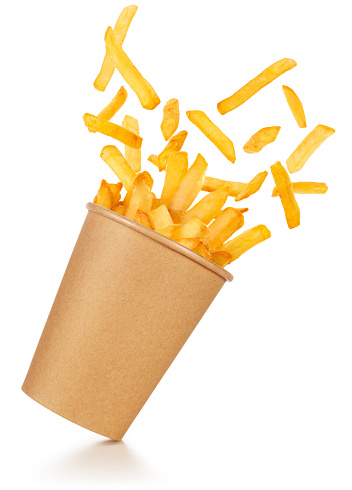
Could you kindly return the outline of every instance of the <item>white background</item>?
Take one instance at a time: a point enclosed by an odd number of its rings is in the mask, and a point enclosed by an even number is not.
[[[351,39],[347,0],[245,1],[142,1],[125,40],[124,49],[161,97],[162,104],[153,112],[143,110],[117,72],[104,94],[95,90],[92,85],[104,55],[103,36],[107,25],[113,25],[125,2],[65,0],[58,2],[24,1],[2,2],[0,21],[1,49],[1,184],[2,212],[1,269],[2,293],[0,354],[2,395],[1,412],[2,488],[17,488],[181,488],[340,490],[351,489],[352,425],[352,339],[350,313],[351,235]],[[209,161],[209,175],[245,182],[280,159],[283,163],[302,138],[320,122],[337,129],[292,180],[326,181],[330,189],[325,196],[298,196],[302,225],[291,231],[287,228],[279,199],[270,197],[273,183],[270,173],[260,192],[242,203],[248,205],[245,228],[264,222],[270,229],[273,237],[229,266],[235,281],[227,283],[126,435],[123,443],[112,443],[53,414],[24,395],[20,388],[86,213],[85,202],[92,200],[102,177],[113,182],[113,175],[98,156],[103,145],[112,143],[103,135],[88,133],[81,118],[85,112],[99,113],[123,83],[129,92],[127,102],[113,120],[119,124],[126,113],[139,118],[143,139],[143,168],[151,172],[159,190],[162,177],[147,160],[150,153],[159,153],[164,145],[159,127],[164,103],[173,96],[179,98],[182,115],[180,128],[190,131],[184,147],[192,161],[198,151]],[[215,106],[274,61],[284,57],[294,58],[298,65],[233,112],[221,117]],[[232,166],[183,115],[187,109],[203,109],[234,141],[238,160]],[[282,125],[278,140],[256,155],[246,155],[241,148],[251,135],[263,126]],[[283,83],[295,89],[304,103],[309,128],[299,130],[287,106],[281,87]]]

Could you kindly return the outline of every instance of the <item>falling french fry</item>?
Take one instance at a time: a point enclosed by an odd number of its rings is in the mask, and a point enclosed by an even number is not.
[[[306,118],[302,103],[298,96],[293,90],[293,89],[287,86],[283,85],[282,87],[286,100],[295,119],[297,123],[300,128],[306,128],[307,126],[306,122]]]
[[[255,227],[247,230],[238,236],[231,240],[225,243],[221,250],[231,254],[232,256],[231,262],[237,259],[244,253],[256,245],[262,242],[271,237],[271,234],[268,228],[264,225],[258,225]]]
[[[328,188],[326,184],[325,183],[311,182],[292,182],[292,186],[294,194],[324,194],[327,192]],[[278,190],[276,186],[275,186],[272,193],[272,197],[276,197],[279,196]]]
[[[254,177],[251,181],[242,188],[239,194],[235,197],[235,201],[237,202],[246,198],[247,198],[255,193],[260,189],[268,174],[268,171],[263,171],[265,172],[261,172]]]
[[[294,195],[290,178],[287,172],[280,162],[276,162],[275,164],[271,166],[271,171],[279,194],[285,214],[287,223],[290,229],[297,227],[300,223],[300,210]]]
[[[261,129],[252,136],[244,146],[243,148],[245,152],[250,154],[257,153],[263,149],[267,145],[275,141],[278,135],[280,130],[280,126],[273,126],[271,127],[266,127]]]
[[[178,127],[180,115],[179,107],[179,103],[177,99],[170,99],[164,107],[163,112],[163,119],[161,125],[161,130],[165,141],[169,140],[173,134],[174,134]]]

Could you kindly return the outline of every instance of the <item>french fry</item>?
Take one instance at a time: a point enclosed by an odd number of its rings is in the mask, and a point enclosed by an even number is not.
[[[163,119],[161,125],[161,130],[165,141],[169,140],[173,134],[174,134],[178,127],[180,114],[179,108],[179,104],[178,100],[174,98],[169,100],[164,107],[163,112]]]
[[[127,93],[124,87],[122,85],[115,96],[107,106],[99,113],[97,117],[109,121],[116,113],[122,106],[125,102],[127,98]],[[89,128],[90,133],[91,132],[95,132],[95,130]]]
[[[149,228],[152,228],[147,214],[139,209],[136,214],[135,219],[136,222],[145,226]]]
[[[188,156],[186,152],[179,151],[177,152],[172,152],[169,157],[167,163],[166,171],[163,188],[161,197],[164,201],[167,206],[179,185],[186,173],[188,168]]]
[[[123,204],[119,203],[118,205],[113,207],[112,210],[113,211],[121,215],[124,215],[125,211],[125,206]]]
[[[136,176],[136,174],[129,165],[125,159],[120,151],[114,146],[108,145],[103,148],[100,156],[104,161],[111,169],[122,183],[127,191],[131,188],[133,182]]]
[[[180,151],[188,134],[187,131],[183,130],[176,135],[171,138],[162,152],[158,155],[156,164],[160,171],[165,170],[169,157],[171,153]]]
[[[225,186],[230,187],[230,192],[229,196],[236,197],[244,186],[246,185],[245,183],[228,181],[211,177],[206,176],[205,179],[204,184],[201,190],[207,192],[212,192],[217,190]]]
[[[142,142],[142,138],[134,133],[124,128],[109,121],[107,121],[96,116],[86,113],[83,117],[85,124],[88,128],[94,130],[91,132],[99,132],[107,136],[109,136],[133,148],[138,149],[141,147]]]
[[[123,201],[124,206],[127,206],[129,202],[132,192],[133,187],[136,183],[141,182],[147,185],[151,191],[153,184],[153,180],[149,173],[150,172],[144,171],[139,173],[138,173],[134,179],[132,184],[130,188],[127,191],[125,197]]]
[[[261,172],[254,177],[250,182],[243,187],[239,194],[235,197],[235,201],[237,202],[246,198],[247,198],[257,192],[261,187],[269,172],[265,171]]]
[[[278,126],[274,126],[270,127],[266,127],[261,129],[252,136],[244,146],[243,148],[245,152],[250,154],[257,153],[263,149],[267,145],[275,141],[281,128]]]
[[[279,194],[285,214],[287,223],[290,229],[297,227],[300,223],[300,210],[294,195],[292,186],[291,181],[289,175],[285,169],[280,162],[276,162],[275,164],[271,166],[271,171]]]
[[[165,199],[153,197],[152,211],[153,210],[157,208],[162,205],[166,205],[167,204],[165,200]]]
[[[99,190],[93,201],[96,204],[104,207],[108,209],[111,209],[113,200],[113,194],[111,190],[110,185],[105,181],[107,180],[102,180],[101,183]]]
[[[125,144],[125,158],[133,170],[138,173],[141,169],[141,150],[132,148]],[[122,122],[122,127],[135,134],[139,136],[140,135],[139,131],[139,127],[138,120],[126,114]]]
[[[196,198],[200,190],[203,186],[206,172],[208,164],[202,156],[203,155],[198,154],[193,164],[180,182],[178,187],[172,197],[169,206],[170,215],[176,223],[180,221],[184,213]]]
[[[292,59],[285,58],[276,62],[270,66],[236,92],[231,96],[218,103],[217,107],[219,112],[223,115],[235,109],[241,105],[263,88],[276,79],[282,74],[295,67],[298,64]]]
[[[238,236],[224,244],[222,251],[230,253],[232,256],[231,262],[237,259],[244,253],[256,245],[262,242],[271,237],[271,234],[268,228],[264,225],[258,225],[253,228],[247,230]]]
[[[328,188],[326,184],[325,183],[311,182],[292,182],[292,186],[294,194],[324,194],[327,192]],[[279,194],[276,186],[275,186],[272,193],[272,197],[276,197],[280,195]]]
[[[223,245],[226,240],[227,240],[237,231],[244,225],[244,218],[242,212],[234,208],[228,207],[221,211],[220,212],[209,226],[209,232],[208,236],[204,238],[203,243],[209,248],[210,252],[218,251]]]
[[[204,245],[201,241],[193,250],[195,252],[207,259],[210,260],[211,260],[212,257],[209,251]]]
[[[198,238],[182,238],[184,239],[174,240],[178,243],[192,250],[196,248],[200,242],[200,239]]]
[[[191,111],[187,111],[186,114],[189,120],[211,141],[230,162],[234,163],[236,159],[235,151],[233,143],[209,118],[203,111],[195,110]]]
[[[181,221],[181,225],[185,224],[190,218],[195,217],[197,218],[205,224],[209,224],[220,211],[229,196],[230,188],[226,186],[216,191],[212,192],[208,194],[204,197],[192,208],[185,213]]]
[[[201,221],[198,218],[194,217],[188,220],[185,224],[177,229],[174,233],[172,237],[173,239],[177,240],[185,238],[198,238],[202,240],[207,236],[209,232],[207,226]]]
[[[308,134],[298,146],[287,160],[287,166],[288,170],[291,174],[300,170],[305,164],[309,158],[320,146],[325,140],[335,132],[335,130],[329,127],[322,125],[317,125],[315,129]]]
[[[158,163],[158,156],[154,154],[152,154],[148,157],[148,161],[149,161],[159,168]]]
[[[156,230],[163,229],[169,226],[174,224],[166,206],[162,205],[157,208],[148,212],[148,217],[153,229]]]
[[[150,190],[148,186],[142,181],[137,180],[133,185],[130,198],[126,206],[125,212],[125,216],[135,221],[136,215],[138,210],[148,213],[151,209],[153,198]]]
[[[136,12],[138,7],[131,5],[123,9],[116,23],[114,28],[114,32],[116,36],[117,41],[122,45],[127,33],[129,27]],[[94,87],[100,91],[104,91],[108,84],[114,72],[115,68],[109,56],[105,54],[101,69],[94,83]]]
[[[306,122],[306,118],[301,100],[299,98],[295,92],[290,87],[283,85],[282,88],[286,99],[292,113],[297,123],[300,128],[306,128],[307,126]]]
[[[157,232],[169,238],[172,238],[174,233],[180,228],[180,225],[178,224],[174,224],[167,226],[168,227],[162,229],[158,229]]]
[[[233,255],[228,252],[222,251],[218,251],[216,252],[212,252],[210,261],[211,260],[218,265],[222,267],[224,267],[229,264],[232,260],[232,256]]]
[[[141,74],[133,64],[124,51],[119,43],[118,39],[114,33],[113,29],[109,26],[105,35],[106,51],[112,62],[126,82],[136,94],[144,108],[150,110],[154,109],[160,102],[160,100],[152,86],[150,84]]]
[[[122,183],[120,182],[116,184],[115,183],[111,184],[108,184],[111,190],[112,194],[112,201],[111,208],[112,208],[118,205],[121,197]]]

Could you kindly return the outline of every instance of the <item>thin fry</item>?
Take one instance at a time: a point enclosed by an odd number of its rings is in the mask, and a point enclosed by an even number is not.
[[[106,51],[112,62],[126,82],[136,94],[144,108],[150,110],[154,109],[160,102],[160,100],[155,91],[148,81],[143,77],[126,54],[119,43],[119,42],[111,27],[108,28],[105,35]]]
[[[269,172],[265,171],[257,174],[249,183],[245,185],[237,196],[236,195],[235,201],[237,202],[246,198],[247,198],[255,193],[260,189],[268,174],[268,173]]]
[[[178,151],[180,152],[172,152],[169,157],[167,163],[165,178],[161,198],[165,200],[167,206],[179,185],[186,173],[188,168],[188,156],[186,152]]]
[[[125,157],[127,161],[133,170],[138,173],[141,169],[141,149],[135,149],[125,144]],[[139,128],[138,120],[126,114],[122,122],[122,127],[126,129],[139,136],[140,135]]]
[[[200,239],[198,238],[181,238],[183,239],[175,240],[175,241],[180,244],[192,250],[196,248],[200,242]]]
[[[212,252],[210,261],[211,260],[218,265],[222,267],[224,267],[229,264],[232,260],[232,256],[233,255],[228,252],[222,251],[218,251],[216,252]]]
[[[104,161],[111,169],[122,183],[127,191],[131,188],[133,182],[136,176],[136,174],[127,162],[120,151],[114,146],[108,145],[103,148],[100,156]]]
[[[246,184],[241,182],[233,182],[206,176],[205,179],[204,184],[201,190],[208,192],[212,192],[217,190],[225,186],[230,187],[230,192],[229,196],[234,197],[238,195],[241,190]]]
[[[209,226],[209,233],[207,237],[202,242],[208,247],[211,252],[219,250],[223,245],[223,243],[227,240],[237,231],[244,225],[244,218],[242,212],[234,208],[228,207],[223,210],[218,214],[214,220]]]
[[[124,8],[118,18],[114,28],[114,31],[116,38],[120,45],[122,45],[127,33],[128,29],[137,10],[137,6],[132,5]],[[108,84],[114,72],[115,68],[109,56],[105,54],[101,69],[94,83],[95,88],[100,91],[104,91]]]
[[[294,194],[324,194],[327,192],[328,188],[326,184],[325,183],[311,182],[292,182],[292,186]],[[272,193],[272,197],[276,197],[280,195],[279,194],[276,186],[275,186]]]
[[[112,203],[111,208],[112,208],[118,205],[120,201],[121,196],[121,192],[122,188],[123,187],[121,182],[120,182],[116,184],[114,183],[110,183],[109,186],[111,190],[112,194]]]
[[[294,195],[291,182],[289,175],[285,169],[280,162],[276,162],[275,164],[271,166],[271,170],[282,204],[285,213],[287,224],[290,229],[297,227],[300,223],[300,210]]]
[[[226,186],[216,191],[212,192],[208,194],[204,197],[192,208],[185,213],[181,222],[181,225],[186,223],[190,218],[195,217],[205,224],[209,224],[220,211],[229,196],[230,188]]]
[[[253,228],[247,230],[238,236],[224,244],[222,251],[229,252],[232,256],[231,262],[237,259],[244,253],[256,245],[271,237],[271,234],[268,228],[264,225],[258,225]]]
[[[174,224],[166,206],[162,205],[157,208],[148,212],[148,217],[153,229],[156,230],[163,229],[169,226]]]
[[[85,113],[83,117],[86,126],[94,132],[99,132],[103,134],[111,137],[133,148],[138,149],[141,147],[142,141],[141,137],[126,129],[121,126],[115,124],[88,113]]]
[[[93,202],[94,203],[104,207],[111,210],[113,198],[113,194],[109,185],[106,180],[102,180],[101,183],[100,187],[97,194],[94,199]]]
[[[263,88],[287,71],[295,67],[298,64],[292,59],[285,58],[276,62],[267,68],[266,69],[231,96],[218,103],[217,107],[219,112],[223,115],[235,109],[241,105]]]
[[[191,218],[173,234],[172,238],[176,240],[187,238],[198,238],[202,240],[207,236],[209,232],[207,226],[201,221],[197,217]]]
[[[235,162],[236,158],[234,146],[232,142],[209,118],[203,111],[194,110],[192,111],[187,111],[186,114],[189,119],[220,151],[227,159],[233,163]]]
[[[171,138],[170,140],[162,152],[158,155],[156,164],[161,172],[162,171],[165,170],[169,157],[171,153],[180,151],[183,145],[188,134],[188,132],[183,130]]]
[[[278,135],[280,130],[280,126],[273,126],[271,127],[266,127],[261,129],[252,136],[244,146],[243,148],[245,152],[250,154],[257,153],[263,149],[267,145],[275,141]]]
[[[298,146],[287,160],[287,166],[288,170],[291,174],[300,170],[305,164],[309,158],[320,146],[328,137],[332,135],[335,131],[334,129],[323,125],[317,125],[314,130],[310,132]]]
[[[179,108],[179,104],[178,100],[174,98],[169,100],[165,105],[163,111],[163,119],[161,125],[161,130],[165,141],[169,140],[173,134],[174,134],[178,127],[180,114]]]
[[[283,85],[282,87],[286,100],[295,119],[297,123],[300,128],[306,128],[307,126],[306,122],[306,118],[303,107],[302,102],[294,91],[294,90],[287,86]]]

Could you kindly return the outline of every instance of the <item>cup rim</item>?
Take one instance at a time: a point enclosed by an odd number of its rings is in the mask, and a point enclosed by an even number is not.
[[[86,208],[91,211],[111,220],[128,227],[134,230],[183,255],[215,273],[219,275],[224,279],[230,283],[233,279],[233,275],[225,269],[206,258],[165,236],[160,234],[156,231],[146,227],[132,220],[113,211],[99,205],[90,202],[86,204]]]

